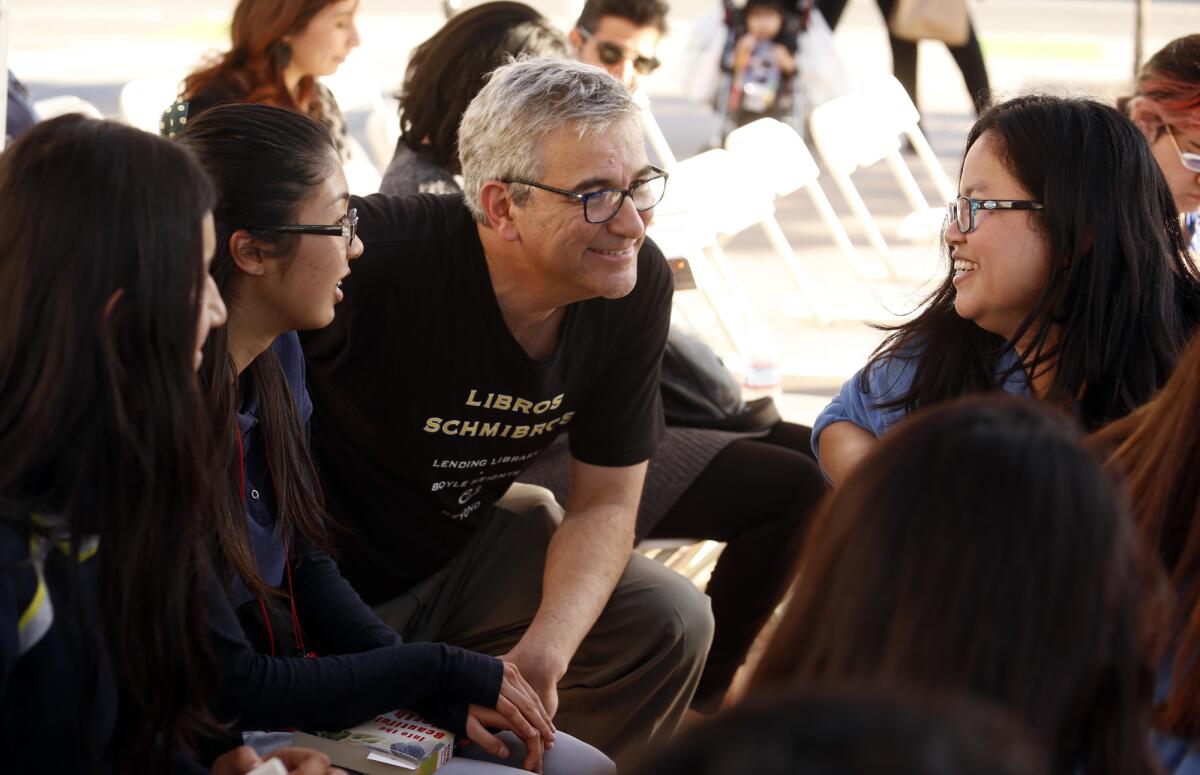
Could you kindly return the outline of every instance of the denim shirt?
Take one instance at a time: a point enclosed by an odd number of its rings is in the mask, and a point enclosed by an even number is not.
[[[839,392],[818,416],[813,426],[812,443],[814,452],[820,461],[819,437],[822,431],[832,423],[848,421],[879,437],[907,414],[903,409],[881,409],[880,405],[901,396],[910,388],[920,353],[914,352],[910,355],[896,355],[883,359],[867,372],[868,391],[863,392],[860,382],[862,369],[844,382]],[[1010,350],[997,362],[998,374],[1009,373],[1001,387],[1007,393],[1022,396],[1030,395],[1026,374],[1020,368],[1009,372],[1017,363],[1016,353]]]

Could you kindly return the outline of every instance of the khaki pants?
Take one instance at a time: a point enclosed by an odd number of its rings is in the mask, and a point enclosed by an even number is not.
[[[556,726],[609,754],[621,768],[629,765],[648,741],[669,738],[687,709],[697,685],[713,635],[713,622],[708,599],[690,581],[652,560],[634,553],[608,604],[577,651],[559,687],[560,704],[555,719]],[[508,501],[504,504],[521,512],[497,507],[486,525],[448,566],[400,597],[376,607],[376,613],[407,641],[443,642],[497,656],[509,651],[524,633],[539,605],[547,545],[561,518],[561,509],[551,501]]]

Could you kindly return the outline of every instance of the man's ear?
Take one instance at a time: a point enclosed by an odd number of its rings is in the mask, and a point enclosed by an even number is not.
[[[568,40],[573,52],[578,57],[582,50],[584,42],[582,35],[579,30],[578,26],[574,26],[568,34]]]
[[[520,236],[514,218],[514,210],[509,191],[509,185],[495,180],[489,180],[484,183],[480,191],[480,203],[488,225],[502,238],[509,241],[519,240]]]
[[[233,232],[229,239],[229,250],[238,271],[251,276],[264,276],[268,271],[269,267],[267,263],[273,256],[263,251],[259,241],[247,231],[242,228]]]

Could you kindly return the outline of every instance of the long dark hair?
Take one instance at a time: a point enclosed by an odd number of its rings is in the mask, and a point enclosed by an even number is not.
[[[1200,277],[1190,259],[1171,192],[1142,134],[1115,109],[1090,100],[1027,95],[994,106],[977,121],[967,137],[968,151],[985,133],[996,139],[1009,172],[1046,208],[1038,213],[1052,259],[1050,279],[1034,308],[1008,341],[956,315],[954,270],[948,254],[946,278],[928,298],[920,315],[909,322],[883,328],[891,332],[872,356],[862,375],[861,388],[868,391],[867,374],[889,358],[910,358],[916,362],[910,389],[880,407],[908,411],[966,394],[997,389],[1007,374],[998,374],[1000,360],[1009,349],[1018,349],[1018,368],[1032,375],[1053,367],[1054,377],[1045,398],[1062,407],[1077,407],[1086,426],[1093,428],[1125,415],[1149,399],[1166,380],[1200,313]]]
[[[219,289],[233,308],[239,303],[231,287],[236,268],[229,246],[231,234],[245,228],[277,255],[288,255],[299,237],[246,228],[292,223],[299,208],[331,173],[337,164],[336,149],[326,129],[304,114],[264,105],[228,104],[208,110],[189,123],[179,140],[193,150],[216,184],[219,197],[214,211],[217,246],[211,270]],[[267,465],[275,493],[277,528],[286,543],[297,536],[313,545],[328,548],[322,492],[308,450],[296,404],[274,351],[268,348],[245,369],[257,395]],[[205,345],[201,377],[207,390],[218,446],[224,456],[223,506],[217,513],[218,544],[214,549],[227,578],[236,575],[258,596],[274,594],[259,573],[248,530],[241,481],[237,411],[242,398],[236,369],[229,351],[227,330],[214,331]]]
[[[847,684],[761,693],[692,727],[657,751],[651,750],[634,770],[635,775],[723,775],[752,772],[761,775],[988,775],[1048,775],[1048,757],[1024,725],[1009,712],[977,699],[953,694],[932,694],[898,684]]]
[[[69,115],[37,125],[0,156],[0,364],[0,495],[7,513],[31,526],[32,511],[61,515],[69,525],[75,557],[81,536],[99,535],[100,611],[88,617],[106,640],[119,690],[118,755],[126,770],[148,771],[156,735],[176,749],[215,728],[206,708],[215,688],[215,669],[204,616],[204,519],[209,510],[207,436],[194,368],[195,339],[204,283],[202,219],[214,202],[213,185],[190,153],[164,140],[126,126]],[[95,664],[98,643],[79,658]]]
[[[294,98],[285,85],[283,74],[291,56],[290,47],[282,40],[286,35],[302,32],[315,15],[336,0],[240,0],[235,9],[231,26],[232,48],[209,65],[191,74],[185,79],[182,93],[183,99],[192,99],[212,87],[233,89],[240,101],[255,102],[306,112],[312,107],[316,81],[310,76],[303,77],[298,86],[298,98]]]
[[[462,114],[483,85],[487,74],[514,56],[569,56],[569,47],[563,35],[535,10],[519,2],[489,2],[455,15],[435,34],[415,49],[410,59],[400,97],[401,135],[404,143],[414,151],[427,150],[436,165],[453,173],[461,172],[458,156],[457,131]]]
[[[1065,415],[1043,402],[999,396],[978,396],[917,413],[888,434],[832,495],[815,520],[803,550],[789,608],[752,681],[752,687],[860,680],[903,680],[928,689],[967,691],[1007,706],[1026,721],[1051,753],[1058,771],[1132,775],[1156,772],[1146,738],[1152,667],[1148,647],[1154,623],[1147,595],[1157,590],[1151,564],[1138,552],[1130,518],[1118,493],[1096,459],[1079,445],[1079,433]]]
[[[1177,641],[1172,670],[1172,689],[1163,706],[1157,710],[1156,725],[1189,740],[1200,738],[1200,661],[1194,657],[1200,652],[1200,556],[1200,419],[1200,338],[1195,336],[1160,395],[1136,412],[1104,428],[1092,437],[1096,446],[1109,453],[1108,465],[1126,480],[1133,511],[1145,542],[1154,549],[1169,575],[1176,594],[1175,617],[1168,631]]]

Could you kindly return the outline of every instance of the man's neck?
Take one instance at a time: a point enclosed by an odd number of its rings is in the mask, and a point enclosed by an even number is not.
[[[477,224],[492,288],[505,323],[510,332],[530,357],[541,360],[551,356],[557,344],[559,326],[565,314],[565,307],[577,299],[559,298],[543,286],[543,278],[530,271],[524,263],[518,260],[513,248],[515,244],[502,239],[489,228]]]

